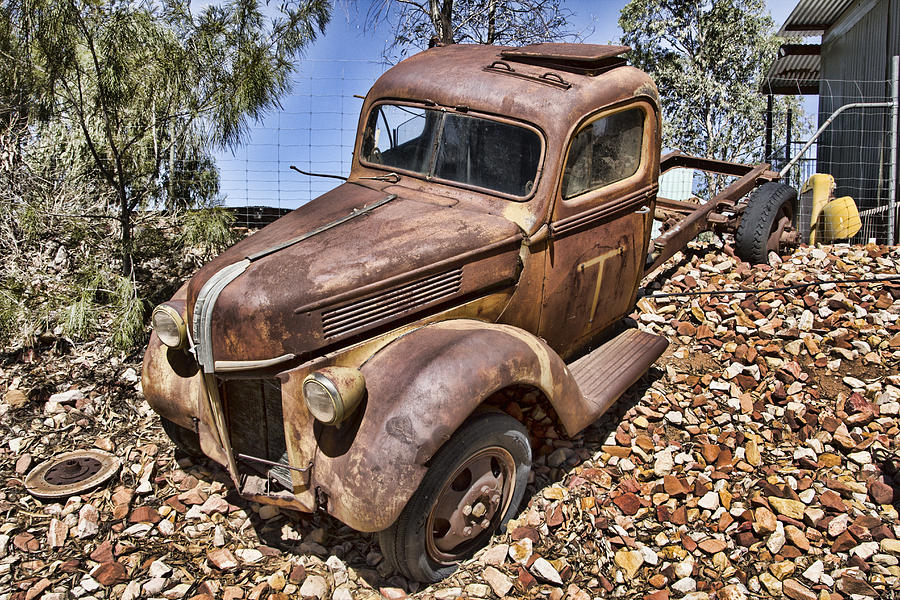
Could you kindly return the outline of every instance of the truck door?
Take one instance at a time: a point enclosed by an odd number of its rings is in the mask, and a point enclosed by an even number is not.
[[[658,113],[649,102],[639,101],[622,106],[604,109],[588,117],[576,129],[569,142],[551,217],[546,276],[542,304],[540,335],[565,358],[587,345],[605,329],[627,314],[633,306],[646,254],[656,195],[659,166],[659,140]]]

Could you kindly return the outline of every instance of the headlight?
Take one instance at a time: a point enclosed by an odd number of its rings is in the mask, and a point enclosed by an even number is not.
[[[365,395],[365,379],[361,372],[356,369],[344,367],[327,367],[310,374],[303,380],[302,391],[307,407],[314,418],[326,425],[335,425],[342,422],[353,413]]]
[[[179,349],[185,346],[187,339],[186,325],[181,315],[173,307],[163,304],[158,306],[153,310],[152,317],[152,326],[158,337],[163,344],[174,349]]]

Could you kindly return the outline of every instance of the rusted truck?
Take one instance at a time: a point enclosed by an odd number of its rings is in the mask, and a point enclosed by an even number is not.
[[[790,224],[796,193],[764,165],[738,165],[675,154],[662,158],[658,90],[646,73],[625,64],[625,47],[542,43],[524,48],[461,45],[433,48],[401,62],[380,77],[364,99],[350,175],[343,184],[248,237],[205,265],[167,302],[154,309],[152,337],[143,362],[143,392],[171,438],[185,450],[223,464],[243,497],[303,512],[323,510],[360,532],[377,532],[385,558],[404,575],[422,581],[438,580],[481,545],[520,508],[533,455],[525,425],[499,409],[495,398],[512,389],[549,404],[567,434],[576,435],[606,411],[664,351],[668,341],[634,328],[614,328],[633,309],[641,279],[703,230],[732,230],[745,257],[761,262],[772,249],[797,237]],[[729,175],[733,183],[704,205],[658,197],[659,173],[681,166]],[[654,217],[665,223],[661,237],[650,241]]]

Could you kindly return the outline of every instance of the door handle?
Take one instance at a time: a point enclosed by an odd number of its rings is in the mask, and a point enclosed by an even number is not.
[[[646,205],[635,211],[635,214],[646,214],[650,212],[650,206]]]

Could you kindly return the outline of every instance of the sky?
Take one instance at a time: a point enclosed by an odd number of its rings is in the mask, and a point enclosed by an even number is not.
[[[366,26],[365,19],[369,1],[360,0],[355,6],[343,1],[336,1],[331,20],[324,33],[307,50],[294,77],[294,92],[282,101],[281,110],[273,110],[263,120],[252,127],[244,144],[233,150],[219,152],[216,157],[220,173],[220,190],[223,202],[229,206],[271,206],[294,209],[336,186],[337,180],[307,177],[289,169],[292,164],[304,170],[331,174],[348,175],[361,99],[375,80],[387,67],[382,58],[383,50],[392,37],[390,28],[383,24],[377,27]],[[586,34],[585,43],[605,44],[616,41],[621,34],[617,23],[620,10],[628,0],[566,0],[563,5],[573,12],[573,28]],[[796,2],[767,0],[768,9],[778,27],[784,22]]]

